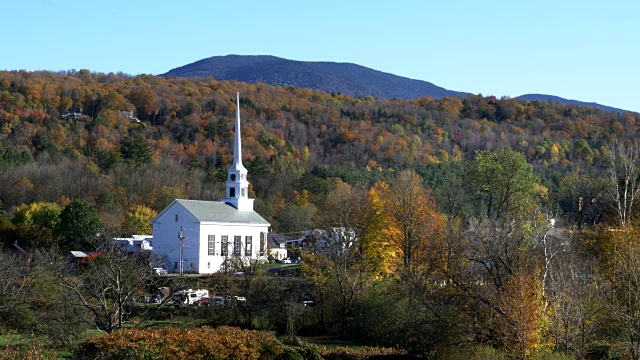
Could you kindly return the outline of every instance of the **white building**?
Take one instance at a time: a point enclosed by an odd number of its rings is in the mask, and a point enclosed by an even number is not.
[[[297,237],[290,235],[286,235],[274,233],[268,233],[268,255],[272,255],[271,256],[273,260],[281,260],[289,257],[287,248],[286,244],[292,240],[297,239]]]
[[[153,232],[153,259],[163,259],[161,265],[170,272],[212,273],[219,271],[230,257],[236,257],[256,259],[266,257],[267,235],[270,224],[253,209],[253,199],[248,199],[248,188],[247,169],[242,165],[239,102],[238,93],[234,148],[234,162],[228,170],[228,176],[226,184],[226,197],[220,201],[205,201],[176,199],[170,204],[151,221]]]
[[[129,252],[152,251],[153,239],[151,235],[133,235],[129,238],[114,238],[112,239],[116,245],[120,246],[123,251]]]

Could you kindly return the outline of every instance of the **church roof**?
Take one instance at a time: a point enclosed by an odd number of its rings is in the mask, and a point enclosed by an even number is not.
[[[181,199],[176,199],[175,202],[182,206],[201,222],[213,222],[236,223],[271,225],[255,211],[239,211],[234,207],[223,202],[215,201],[187,200]]]

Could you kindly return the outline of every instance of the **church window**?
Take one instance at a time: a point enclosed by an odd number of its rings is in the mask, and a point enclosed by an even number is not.
[[[228,236],[226,235],[222,235],[221,238],[221,256],[227,256],[228,254]]]
[[[247,196],[246,193],[246,188],[242,188],[241,191],[241,195],[242,197],[246,197]]]
[[[174,261],[174,269],[177,269],[178,265],[178,264],[177,260],[175,263]]]
[[[231,198],[235,197],[235,187],[230,187],[229,190],[229,197]]]
[[[178,214],[176,214],[175,217],[175,222],[178,222]]]
[[[207,268],[210,269],[211,264],[209,261],[207,264]]]
[[[251,256],[252,248],[252,236],[246,236],[245,241],[245,256]]]
[[[241,256],[241,245],[242,247],[241,240],[241,236],[234,236],[234,255],[237,256]]]
[[[215,235],[208,235],[208,255],[211,256],[215,255]]]
[[[263,255],[265,254],[266,248],[266,234],[265,232],[261,232],[260,235],[260,254]]]

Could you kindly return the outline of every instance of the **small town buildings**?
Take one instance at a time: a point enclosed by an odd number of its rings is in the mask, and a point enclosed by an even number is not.
[[[153,243],[152,258],[155,266],[161,266],[170,272],[213,273],[222,269],[231,258],[254,259],[266,259],[267,245],[267,235],[270,224],[252,208],[254,200],[249,198],[248,170],[242,165],[241,147],[239,93],[237,99],[233,163],[228,170],[226,186],[226,197],[218,201],[211,201],[176,199],[155,217],[151,222],[153,230]]]
[[[323,248],[328,246],[332,246],[332,244],[339,244],[344,247],[351,247],[355,241],[355,231],[339,227],[333,227],[326,229],[313,229],[305,231],[297,238],[287,240],[285,244],[287,248],[294,247],[299,247],[304,250],[312,247],[317,248]]]

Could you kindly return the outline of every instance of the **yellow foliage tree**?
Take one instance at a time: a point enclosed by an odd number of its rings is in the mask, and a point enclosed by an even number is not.
[[[38,225],[46,228],[53,229],[57,221],[58,215],[60,214],[61,208],[58,204],[49,202],[37,202],[29,204],[25,204],[18,206],[13,221],[15,223],[23,223],[31,225]]]
[[[125,221],[123,225],[123,231],[127,236],[135,234],[151,234],[152,230],[150,222],[158,213],[145,205],[134,205],[128,209]]]
[[[368,271],[373,274],[375,278],[388,277],[394,274],[398,264],[398,257],[400,253],[395,240],[401,236],[401,233],[395,225],[379,195],[387,192],[389,188],[388,184],[382,182],[378,182],[369,190],[368,197],[368,213],[364,225],[364,229],[362,237],[362,247],[363,255],[366,260]]]

